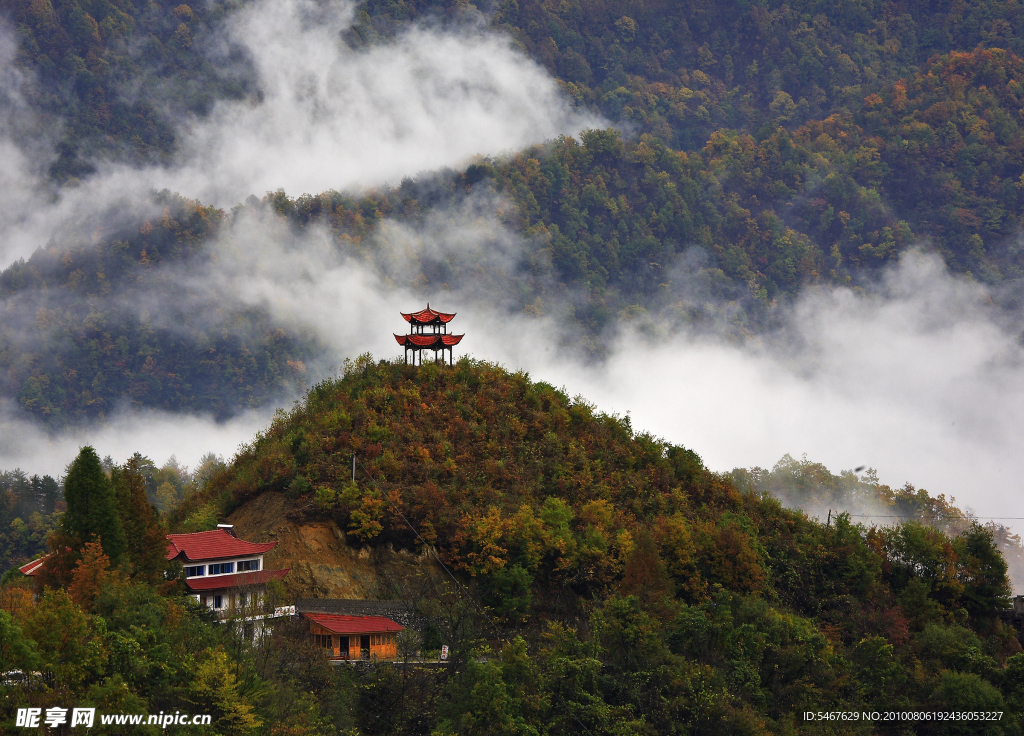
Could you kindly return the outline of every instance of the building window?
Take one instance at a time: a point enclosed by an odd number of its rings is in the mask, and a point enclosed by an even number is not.
[[[227,574],[234,572],[234,564],[232,561],[227,563],[218,563],[209,565],[209,575]]]
[[[247,602],[247,595],[244,593],[239,593],[237,597],[237,604],[240,609],[245,606]]]
[[[200,565],[198,566],[191,566],[185,568],[186,572],[186,577],[190,577],[205,576],[205,565]]]
[[[333,649],[333,636],[329,635],[314,634],[314,640],[315,646],[324,648]]]
[[[238,561],[238,572],[257,571],[260,569],[260,559],[253,559],[255,560]]]
[[[214,603],[213,607],[216,611],[223,608],[223,595],[216,595],[213,598]]]

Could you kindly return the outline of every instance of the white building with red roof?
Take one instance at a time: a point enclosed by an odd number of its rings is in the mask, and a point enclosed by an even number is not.
[[[256,543],[238,539],[231,525],[219,525],[217,530],[196,533],[167,535],[168,544],[166,558],[181,563],[185,571],[185,582],[190,592],[197,600],[216,612],[220,618],[239,616],[250,618],[257,614],[267,614],[263,611],[267,582],[283,579],[290,569],[265,570],[264,555],[276,546],[278,542]],[[283,610],[270,615],[290,615],[295,612]]]

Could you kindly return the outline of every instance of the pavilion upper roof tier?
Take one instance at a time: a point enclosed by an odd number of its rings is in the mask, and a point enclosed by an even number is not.
[[[434,324],[445,324],[451,321],[456,315],[456,313],[444,313],[431,309],[428,302],[427,307],[423,310],[413,313],[401,313],[404,319],[411,324],[423,325]]]

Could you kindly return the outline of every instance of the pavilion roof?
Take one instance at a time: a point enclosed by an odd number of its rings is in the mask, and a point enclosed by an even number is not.
[[[290,568],[275,570],[264,570],[221,575],[186,578],[186,584],[189,589],[195,592],[199,592],[240,587],[248,585],[255,585],[264,584],[272,580],[280,580],[289,572]]]
[[[446,323],[450,322],[456,315],[456,313],[444,313],[431,309],[428,303],[426,308],[417,312],[411,313],[401,313],[403,317],[407,322],[419,324]]]
[[[217,530],[187,534],[167,534],[168,543],[166,559],[170,560],[179,558],[192,562],[260,554],[265,553],[277,545],[277,541],[265,543],[254,543],[239,539],[222,528]]]
[[[393,333],[395,338],[399,345],[407,346],[415,348],[450,347],[458,344],[465,335],[433,334],[429,334],[421,335],[417,334],[399,335]]]
[[[302,613],[303,616],[333,633],[340,634],[361,634],[397,632],[403,630],[403,627],[389,618],[381,616],[360,616],[314,613]]]

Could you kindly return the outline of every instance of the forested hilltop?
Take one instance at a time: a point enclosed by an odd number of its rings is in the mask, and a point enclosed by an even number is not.
[[[16,707],[96,706],[100,713],[210,713],[216,733],[306,736],[344,734],[676,734],[906,733],[905,724],[805,722],[804,711],[996,711],[1001,720],[964,724],[963,733],[1014,734],[1024,731],[1024,650],[1000,615],[1008,601],[1006,567],[989,530],[968,521],[945,501],[911,489],[889,490],[870,478],[829,477],[812,464],[783,461],[773,472],[709,473],[695,452],[634,431],[628,422],[525,375],[464,358],[453,367],[411,366],[361,357],[280,416],[226,467],[212,464],[178,507],[163,517],[146,501],[154,470],[137,454],[122,466],[103,461],[87,446],[68,468],[38,601],[20,572],[7,573],[0,588],[0,667],[41,673],[24,683],[4,683],[8,719]],[[265,493],[284,494],[288,519],[297,523],[336,522],[360,558],[435,551],[453,573],[447,584],[393,580],[390,593],[418,615],[401,642],[401,657],[435,657],[442,642],[451,648],[446,668],[333,667],[300,627],[282,621],[268,637],[248,640],[241,626],[221,623],[184,593],[180,568],[163,561],[164,533],[211,528],[229,512]],[[870,496],[919,517],[891,527],[865,527],[843,513],[824,524],[783,506],[767,490],[796,489],[819,497]],[[39,487],[41,504],[53,500],[50,483],[9,476],[5,480]],[[916,724],[918,733],[948,733],[935,722]],[[290,603],[272,586],[271,605]],[[350,481],[352,453],[357,457],[357,482]]]
[[[998,618],[1009,592],[1005,565],[988,530],[969,523],[949,535],[937,527],[963,515],[925,493],[860,486],[901,511],[915,509],[921,519],[886,528],[857,525],[845,514],[824,524],[783,506],[759,487],[799,474],[792,464],[768,478],[710,473],[693,451],[633,431],[626,418],[601,414],[596,408],[526,376],[464,358],[453,368],[406,366],[363,357],[348,366],[343,378],[321,382],[170,516],[172,528],[208,528],[234,509],[263,493],[284,493],[294,520],[334,520],[354,547],[419,551],[428,543],[465,586],[412,596],[453,646],[454,664],[442,673],[418,672],[395,678],[381,673],[314,691],[319,715],[358,725],[361,733],[578,733],[582,726],[593,733],[822,733],[822,724],[801,721],[803,710],[1004,710],[1003,720],[978,733],[1018,733],[1024,660],[1016,635]],[[283,641],[238,653],[244,668],[288,650]],[[847,722],[836,733],[901,733],[900,728]],[[804,464],[803,487],[830,493]],[[357,456],[357,482],[350,482],[352,452]],[[315,671],[298,669],[285,677],[306,678]]]

